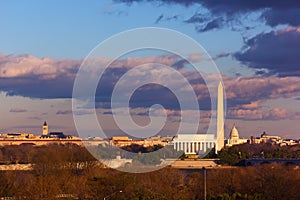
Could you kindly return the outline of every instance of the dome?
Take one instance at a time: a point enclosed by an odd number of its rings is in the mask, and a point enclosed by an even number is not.
[[[230,137],[231,139],[235,138],[238,139],[239,138],[239,134],[237,128],[234,126],[236,125],[234,125],[230,133]]]

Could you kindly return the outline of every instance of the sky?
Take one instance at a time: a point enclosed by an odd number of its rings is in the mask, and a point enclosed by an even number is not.
[[[41,126],[46,119],[51,131],[63,131],[70,134],[77,134],[73,117],[73,113],[83,121],[87,128],[87,135],[100,130],[88,130],[91,125],[89,119],[92,113],[90,105],[85,105],[84,110],[72,112],[72,91],[77,72],[84,60],[97,45],[114,35],[133,28],[154,27],[171,29],[184,34],[200,44],[211,58],[209,62],[214,62],[221,74],[226,95],[226,105],[225,136],[228,136],[231,128],[235,123],[242,137],[259,136],[264,130],[268,133],[285,137],[299,139],[300,101],[300,3],[291,0],[281,1],[249,1],[171,0],[145,0],[83,1],[59,0],[43,1],[0,1],[0,114],[0,132],[32,132],[37,135],[41,134]],[[95,98],[95,106],[99,122],[109,134],[121,134],[112,118],[113,114],[122,116],[125,111],[120,107],[113,113],[109,103],[113,88],[122,76],[138,65],[153,62],[169,66],[185,76],[196,93],[200,106],[200,120],[192,108],[181,109],[175,97],[167,88],[152,84],[142,87],[133,95],[130,110],[133,120],[144,127],[149,123],[149,112],[160,121],[165,114],[168,116],[164,134],[175,133],[183,113],[191,119],[199,119],[200,126],[199,131],[204,133],[208,128],[208,122],[214,112],[211,108],[211,101],[208,94],[208,87],[203,79],[213,79],[215,73],[207,73],[205,78],[198,75],[184,59],[168,52],[144,50],[136,53],[132,52],[118,58],[104,74],[96,91]],[[135,72],[144,73],[149,77],[158,76],[153,67],[147,67]],[[183,53],[197,63],[206,63],[192,51]],[[103,65],[109,57],[101,55],[98,62]],[[105,52],[114,52],[119,45],[108,47]],[[158,74],[166,75],[171,72],[160,69]],[[165,107],[154,107],[149,111],[150,106],[161,103]],[[176,78],[168,82],[177,85]],[[132,74],[131,81],[136,80],[136,74]],[[188,90],[180,84],[179,89]],[[182,123],[190,123],[188,118]],[[180,41],[174,41],[175,46]]]

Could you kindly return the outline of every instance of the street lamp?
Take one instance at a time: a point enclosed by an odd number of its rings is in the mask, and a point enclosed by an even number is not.
[[[206,178],[207,180],[206,173],[206,168],[204,167],[201,169],[203,170],[204,184],[204,200],[208,199],[207,198],[207,194],[206,181],[207,181]]]
[[[120,190],[118,191],[117,191],[103,198],[103,200],[106,200],[118,193],[122,193],[124,191]]]

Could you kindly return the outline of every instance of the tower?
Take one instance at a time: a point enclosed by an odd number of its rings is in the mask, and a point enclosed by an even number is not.
[[[221,82],[221,80],[218,86],[218,93],[217,110],[217,136],[216,153],[221,150],[224,146],[224,109],[223,90],[223,86]]]
[[[48,126],[46,122],[47,121],[45,121],[42,128],[42,135],[48,135]]]

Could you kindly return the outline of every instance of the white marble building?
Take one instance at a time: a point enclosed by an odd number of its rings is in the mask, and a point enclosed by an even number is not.
[[[231,130],[230,135],[230,139],[227,140],[227,142],[226,146],[231,146],[241,144],[247,143],[248,141],[248,140],[243,138],[239,138],[239,133],[235,125],[234,125],[232,129]]]
[[[214,134],[178,134],[177,137],[173,139],[174,149],[178,150],[176,151],[180,151],[180,150],[185,152],[185,154],[199,154],[199,152],[205,152],[209,149],[213,148],[216,144],[216,142]]]

